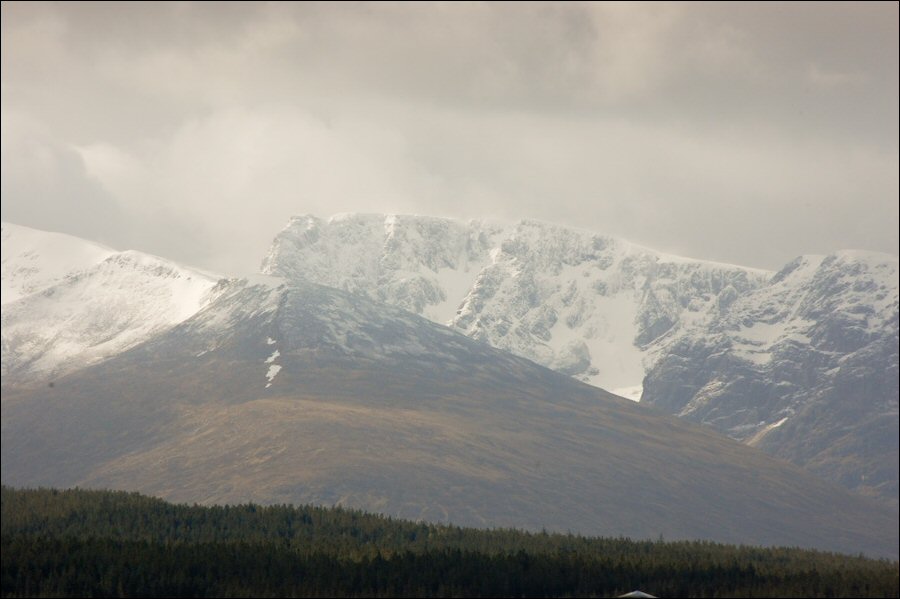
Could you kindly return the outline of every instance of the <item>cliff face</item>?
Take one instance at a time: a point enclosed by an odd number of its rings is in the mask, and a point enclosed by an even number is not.
[[[772,273],[739,267],[669,256],[618,239],[534,221],[505,224],[476,221],[465,222],[419,216],[343,215],[326,220],[308,216],[295,218],[276,238],[263,264],[263,272],[296,280],[306,280],[342,289],[412,311],[478,339],[587,382],[610,390],[639,390],[647,366],[665,346],[682,333],[704,328],[720,307],[720,294],[743,294],[764,284]]]
[[[643,401],[677,415],[708,424],[737,439],[804,466],[847,487],[897,500],[898,442],[898,261],[877,253],[841,252],[827,256],[804,256],[788,264],[767,285],[736,299],[722,315],[712,321],[705,333],[688,336],[671,346],[649,370],[645,380]]]

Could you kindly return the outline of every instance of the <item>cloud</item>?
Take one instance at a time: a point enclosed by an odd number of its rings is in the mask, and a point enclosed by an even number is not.
[[[824,69],[815,64],[811,64],[807,71],[807,78],[809,82],[816,86],[827,88],[858,84],[863,82],[864,77],[857,72],[844,72]]]
[[[88,145],[79,149],[91,176],[135,213],[148,205],[175,221],[186,223],[206,243],[189,249],[192,259],[222,271],[236,265],[243,272],[255,270],[274,234],[283,226],[289,216],[302,211],[329,213],[343,209],[358,210],[375,203],[393,210],[412,206],[414,178],[408,172],[405,142],[391,130],[369,122],[347,121],[331,125],[304,113],[270,109],[263,111],[225,109],[187,122],[171,136],[161,138],[131,154],[128,150],[107,144]]]
[[[308,212],[322,215],[352,211],[424,212],[463,218],[537,218],[579,226],[594,222],[593,228],[650,245],[691,253],[692,246],[726,260],[776,266],[785,259],[777,241],[781,236],[801,239],[809,252],[836,250],[823,245],[850,222],[866,225],[843,233],[853,246],[865,247],[873,237],[890,239],[894,221],[885,217],[884,193],[898,193],[896,154],[880,154],[868,148],[788,139],[773,131],[741,130],[702,135],[683,128],[640,125],[622,120],[593,121],[526,114],[475,117],[411,107],[407,121],[396,122],[343,119],[326,121],[298,110],[223,110],[193,121],[134,156],[108,144],[79,148],[88,174],[135,215],[153,206],[156,220],[167,218],[192,230],[191,260],[222,271],[238,263],[243,272],[254,270],[269,241],[290,215]],[[834,196],[848,201],[834,204]]]
[[[534,217],[590,228],[685,254],[775,268],[796,254],[852,246],[896,252],[898,121],[896,4],[826,5],[539,3],[364,4],[262,3],[110,3],[3,4],[3,120],[32,124],[4,131],[4,212],[98,232],[71,204],[104,206],[112,217],[102,234],[213,269],[254,270],[268,242],[291,214],[351,211],[403,211],[463,217]]]
[[[3,220],[70,233],[107,243],[123,240],[113,233],[127,229],[127,222],[118,205],[95,180],[91,179],[77,150],[57,140],[38,124],[23,116],[4,112],[0,129],[0,160],[3,172],[1,197]]]

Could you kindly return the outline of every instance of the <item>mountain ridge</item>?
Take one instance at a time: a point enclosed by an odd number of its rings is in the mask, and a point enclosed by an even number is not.
[[[611,373],[612,391],[656,408],[715,428],[738,440],[794,462],[854,490],[897,504],[898,425],[897,412],[897,260],[887,254],[855,250],[798,257],[776,273],[738,269],[662,254],[609,237],[528,220],[510,225],[420,217],[347,214],[328,220],[299,216],[276,238],[265,270],[281,270],[281,280],[259,275],[251,281],[277,285],[331,276],[326,283],[430,316],[444,312],[457,332],[545,364],[564,374],[593,382]],[[67,272],[55,265],[43,277],[39,258],[7,249],[17,226],[4,224],[4,273],[33,291],[3,306],[3,387],[41,384],[130,348],[189,318],[234,284],[139,252],[119,252],[87,242],[88,252],[70,251],[65,257],[92,256],[100,262]],[[265,386],[278,388],[282,366],[277,347],[271,347],[261,374]],[[362,337],[367,324],[356,318],[353,329],[342,328],[344,337]],[[179,302],[176,286],[183,285],[189,301]],[[75,238],[62,236],[67,244],[84,245]],[[29,229],[32,243],[42,234]],[[385,316],[371,311],[370,321]]]
[[[3,223],[3,263],[4,297],[2,317],[2,373],[5,386],[51,381],[57,377],[121,352],[195,313],[204,303],[206,294],[216,281],[215,276],[159,257],[133,250],[118,251],[70,236]]]
[[[707,295],[720,291],[723,279],[741,291],[760,285],[770,272],[664,254],[617,238],[529,219],[505,224],[498,221],[469,221],[404,215],[344,214],[325,220],[307,215],[293,218],[275,240],[262,266],[262,272],[307,280],[355,292],[423,315],[434,321],[465,331],[469,335],[606,389],[640,386],[644,373],[643,360],[653,358],[649,346],[623,355],[635,331],[627,330],[631,321],[643,317],[641,345],[650,346],[686,309],[678,305],[680,281],[670,280],[673,276],[710,278],[699,284]],[[658,288],[643,300],[645,278],[651,269],[658,271]],[[572,329],[578,329],[578,338],[567,343]],[[619,269],[606,276],[611,265]],[[638,303],[638,314],[629,305]],[[693,313],[705,307],[691,306]],[[515,323],[506,315],[513,312]]]

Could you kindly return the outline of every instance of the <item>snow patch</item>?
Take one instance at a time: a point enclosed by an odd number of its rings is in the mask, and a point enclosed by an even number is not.
[[[611,393],[635,402],[640,402],[643,391],[642,385],[636,385],[634,386],[624,387],[611,390]]]
[[[463,265],[459,269],[449,268],[438,269],[436,279],[444,294],[444,300],[440,302],[426,307],[423,311],[423,316],[434,322],[446,325],[451,325],[467,295],[473,286],[478,275],[489,262],[485,260]]]
[[[276,364],[270,365],[266,374],[267,381],[266,388],[270,387],[274,379],[280,371],[282,367]]]
[[[757,432],[749,439],[745,443],[751,446],[754,446],[760,442],[765,436],[773,430],[783,425],[789,418],[789,415],[771,424],[765,426]]]

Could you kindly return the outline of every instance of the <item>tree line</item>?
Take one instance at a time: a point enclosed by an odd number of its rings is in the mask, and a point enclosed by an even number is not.
[[[3,597],[46,596],[115,596],[178,597],[237,596],[385,597],[390,596],[453,597],[480,596],[510,597],[615,596],[637,588],[661,597],[898,597],[898,562],[799,549],[746,547],[704,542],[671,542],[589,537],[569,534],[531,533],[506,529],[485,530],[412,522],[340,508],[244,505],[220,506],[177,505],[134,493],[103,491],[38,489],[20,490],[2,487],[2,566],[0,570]]]

